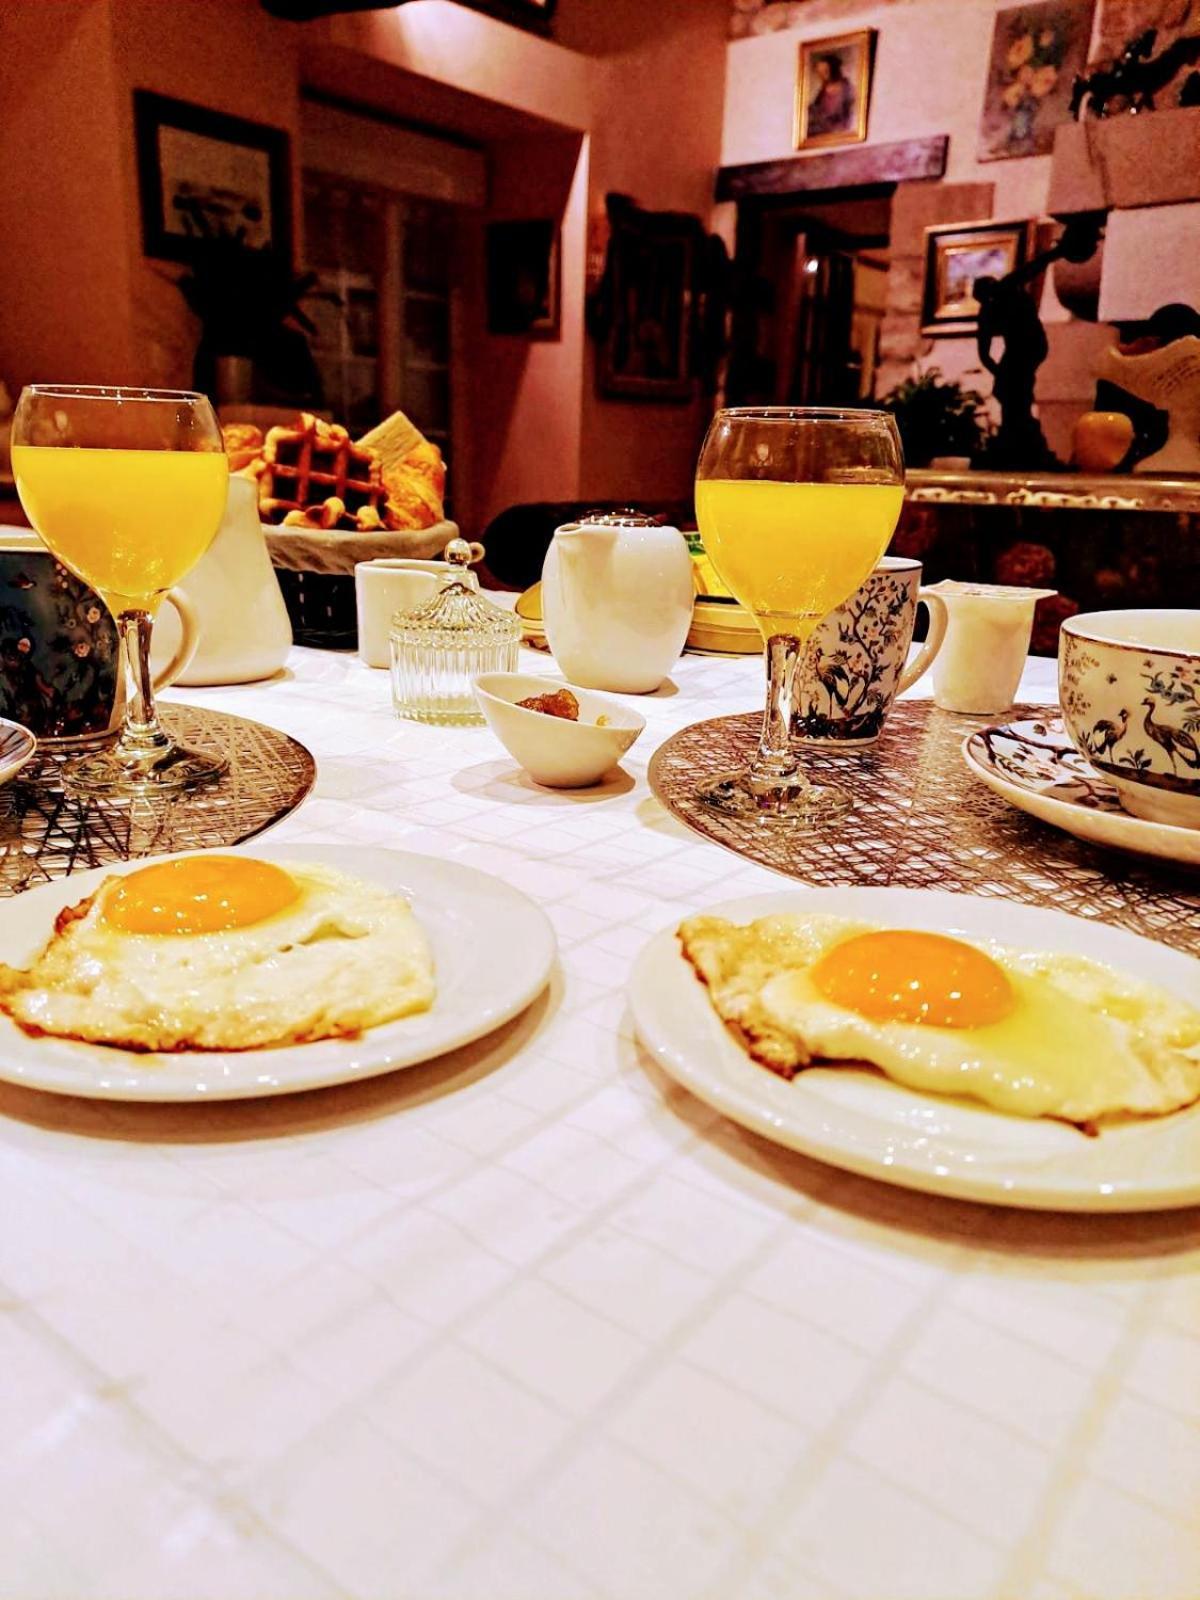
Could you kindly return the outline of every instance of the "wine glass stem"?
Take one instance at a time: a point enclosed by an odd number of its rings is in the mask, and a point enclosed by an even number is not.
[[[804,790],[811,788],[792,750],[791,731],[797,688],[797,679],[806,641],[794,634],[777,633],[769,636],[766,642],[768,685],[767,698],[759,744],[750,764],[750,777],[752,785],[766,789],[782,786]]]
[[[157,756],[169,747],[169,742],[158,721],[155,707],[150,662],[150,648],[153,617],[141,609],[120,612],[117,621],[120,643],[121,662],[126,694],[124,721],[116,749],[118,756],[128,757],[138,762]]]

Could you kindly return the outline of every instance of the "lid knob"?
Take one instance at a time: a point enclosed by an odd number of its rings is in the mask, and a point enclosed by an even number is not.
[[[466,569],[471,565],[482,560],[485,552],[483,546],[477,542],[469,542],[457,536],[447,544],[443,553],[443,558],[449,565],[461,569]]]

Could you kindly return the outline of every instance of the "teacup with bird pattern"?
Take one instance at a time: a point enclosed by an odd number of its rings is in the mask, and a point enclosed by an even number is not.
[[[1200,828],[1200,609],[1131,609],[1080,614],[1062,623],[1059,652],[1059,687],[1064,726],[1080,754],[1115,785],[1122,806],[1135,816],[1155,822]]]

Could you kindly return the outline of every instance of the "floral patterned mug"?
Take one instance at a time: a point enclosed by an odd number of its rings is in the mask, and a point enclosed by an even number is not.
[[[921,588],[922,563],[911,558],[885,556],[860,588],[816,628],[803,665],[792,734],[812,741],[870,743],[878,738],[897,695],[917,681],[931,665],[945,638],[948,616],[942,597]],[[928,637],[913,663],[906,665],[919,603],[926,605],[929,615]]]
[[[1156,822],[1200,829],[1200,609],[1134,609],[1081,614],[1065,619],[1060,633],[1059,680],[1061,709],[1066,732],[1085,759],[1114,784],[1121,805],[1134,816]]]
[[[64,745],[101,739],[121,725],[124,697],[119,671],[116,629],[110,613],[93,590],[60,564],[34,532],[0,527],[0,715],[29,727],[42,744]],[[155,679],[155,690],[173,681],[186,667],[197,646],[198,632],[194,611],[182,592],[173,589],[166,597],[179,613],[181,640],[176,654]]]

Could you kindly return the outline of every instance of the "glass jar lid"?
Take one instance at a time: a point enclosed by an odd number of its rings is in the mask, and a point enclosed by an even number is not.
[[[433,596],[412,611],[398,612],[392,620],[391,639],[396,644],[417,646],[428,645],[458,650],[476,645],[485,648],[520,639],[521,625],[515,613],[501,608],[478,593],[468,581],[469,565],[483,555],[482,547],[456,537],[445,547],[444,558],[453,571]]]
[[[571,526],[612,527],[652,527],[661,525],[661,519],[657,516],[645,513],[630,507],[624,507],[615,510],[587,512],[579,517]]]

